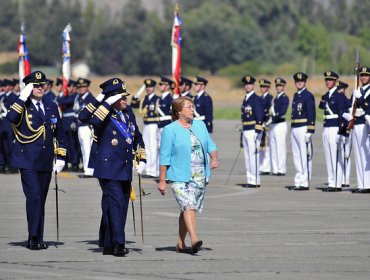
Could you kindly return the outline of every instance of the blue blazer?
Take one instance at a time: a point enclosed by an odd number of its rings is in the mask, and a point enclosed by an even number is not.
[[[43,101],[45,113],[45,120],[38,113],[37,109],[33,104],[29,98],[26,102],[24,102],[18,98],[10,108],[10,110],[7,115],[7,119],[11,122],[19,133],[16,133],[16,140],[12,150],[11,159],[11,166],[23,169],[28,169],[40,171],[52,171],[54,155],[53,132],[51,125],[51,118],[57,118],[55,133],[59,145],[57,157],[61,159],[65,158],[66,154],[64,133],[62,131],[62,121],[59,115],[58,107],[56,103],[47,99]],[[36,130],[41,128],[43,125],[45,128],[45,133],[35,137],[35,132],[30,130]],[[33,136],[35,138],[26,138]]]
[[[216,146],[209,134],[206,126],[203,121],[194,120],[190,129],[191,130],[183,128],[176,120],[163,128],[161,139],[160,150],[160,165],[167,166],[167,179],[176,182],[189,182],[191,174],[191,149],[190,130],[195,134],[202,146],[205,157],[206,165],[206,176],[210,177],[210,169],[207,154],[208,154],[216,150]]]

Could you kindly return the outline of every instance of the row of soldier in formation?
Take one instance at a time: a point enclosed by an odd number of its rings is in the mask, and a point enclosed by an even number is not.
[[[328,71],[324,73],[325,84],[328,90],[321,98],[318,108],[324,111],[323,129],[322,138],[325,154],[328,178],[328,185],[322,191],[331,192],[342,191],[342,187],[348,187],[350,178],[350,155],[352,144],[354,149],[358,187],[351,191],[358,193],[370,193],[370,170],[369,165],[370,155],[368,134],[370,122],[370,69],[364,66],[359,69],[360,88],[354,90],[352,96],[348,99],[345,94],[348,84],[339,81],[339,75],[333,71]],[[246,187],[260,187],[260,175],[270,174],[284,177],[286,173],[286,140],[288,128],[285,117],[289,104],[289,99],[284,90],[286,81],[280,77],[275,80],[276,94],[274,98],[269,92],[270,82],[264,79],[259,80],[262,96],[257,95],[254,90],[255,78],[247,75],[242,78],[246,92],[241,109],[242,127],[242,145],[244,149],[247,182]],[[291,106],[291,140],[294,164],[296,172],[294,179],[294,185],[288,187],[289,190],[302,191],[309,190],[312,173],[312,136],[315,131],[316,105],[314,95],[305,87],[308,77],[306,73],[298,72],[293,77],[296,89]]]

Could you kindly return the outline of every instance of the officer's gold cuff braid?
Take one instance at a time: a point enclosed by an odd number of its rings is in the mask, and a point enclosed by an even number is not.
[[[148,111],[147,107],[143,108],[143,103],[145,98],[143,98],[140,100],[139,109],[139,114],[143,117],[145,117],[147,115],[147,111]]]
[[[17,112],[17,113],[22,114],[23,110],[23,107],[20,105],[16,103],[15,103],[11,106],[11,110],[12,109]]]
[[[306,127],[308,128],[306,129],[311,130],[315,130],[315,126],[314,125],[310,125]]]
[[[102,121],[105,119],[109,112],[108,108],[107,110],[102,104],[101,106],[99,106],[97,110],[94,113],[94,115]]]
[[[60,148],[60,147],[54,150],[55,155],[59,155],[63,157],[65,157],[67,152],[68,151],[64,148]]]
[[[136,152],[136,158],[139,160],[146,160],[146,156],[145,149],[140,147],[139,147]]]
[[[86,109],[91,113],[95,113],[94,112],[96,109],[96,107],[91,103],[90,103],[86,105]]]
[[[256,124],[255,126],[255,130],[258,130],[263,131],[263,129],[262,125],[260,125]]]
[[[27,127],[32,134],[30,135],[25,135],[21,133],[18,129],[19,126],[24,116],[24,112],[22,109],[20,121],[16,124],[17,125],[12,124],[12,127],[16,140],[22,144],[28,144],[36,141],[42,134],[43,136],[44,141],[46,136],[45,131],[45,126],[43,125],[36,129],[33,128],[29,119],[29,117],[27,111],[25,116],[26,120]]]

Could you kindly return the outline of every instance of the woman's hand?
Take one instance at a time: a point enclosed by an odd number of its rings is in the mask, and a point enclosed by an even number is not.
[[[164,195],[165,195],[167,187],[166,181],[160,181],[158,187],[157,187],[161,194]]]
[[[211,161],[210,168],[213,169],[217,168],[219,165],[218,159],[216,158],[211,158]]]

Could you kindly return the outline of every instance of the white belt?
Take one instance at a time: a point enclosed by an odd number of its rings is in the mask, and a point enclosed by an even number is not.
[[[172,120],[172,116],[168,115],[163,116],[159,117],[159,120],[162,121],[168,120]]]
[[[71,113],[63,113],[63,115],[61,116],[66,117],[74,117],[75,115],[75,113],[73,112],[69,112]]]
[[[203,115],[204,116],[194,117],[195,120],[205,120],[205,116]]]
[[[337,119],[338,117],[338,115],[337,114],[334,114],[330,115],[325,115],[324,118],[327,119]]]
[[[362,108],[358,108],[356,111],[355,115],[356,117],[360,117],[364,115],[365,115],[365,114]]]

